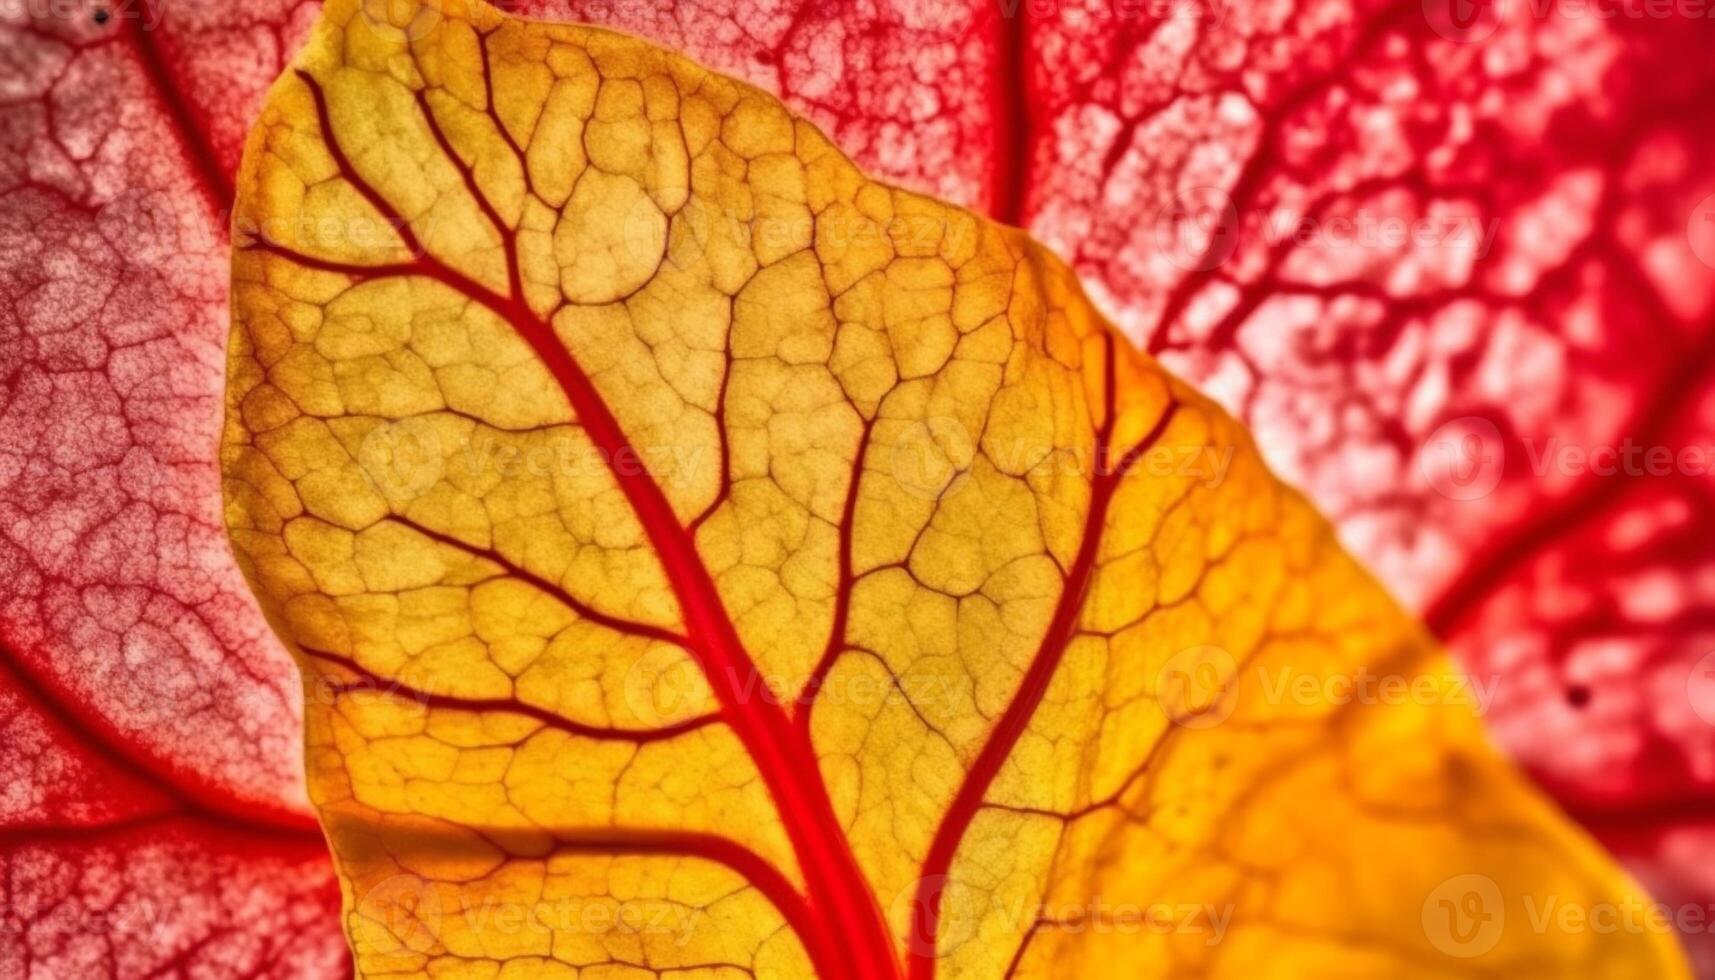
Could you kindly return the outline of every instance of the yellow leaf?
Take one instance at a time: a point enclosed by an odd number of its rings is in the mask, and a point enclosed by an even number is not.
[[[1422,633],[1335,544],[1326,525],[1266,471],[1238,425],[1116,337],[1059,262],[1019,232],[863,177],[820,133],[762,93],[637,40],[591,28],[516,21],[480,3],[334,0],[252,132],[239,182],[225,475],[230,532],[247,577],[306,674],[310,782],[345,884],[347,927],[363,977],[1129,977],[1684,977],[1672,935],[1633,884],[1494,755],[1477,725],[1478,700]]]

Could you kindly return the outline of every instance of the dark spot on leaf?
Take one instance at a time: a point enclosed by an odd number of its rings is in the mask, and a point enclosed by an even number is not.
[[[105,24],[110,18],[110,12],[104,8],[97,8],[93,13],[93,19],[96,24]]]

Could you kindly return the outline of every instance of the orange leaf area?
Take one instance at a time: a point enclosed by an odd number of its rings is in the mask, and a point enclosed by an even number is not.
[[[482,4],[333,1],[252,131],[237,186],[228,417],[223,449],[228,525],[244,572],[306,674],[309,783],[340,868],[358,973],[367,977],[1029,977],[1684,976],[1670,927],[1613,865],[1491,751],[1477,721],[1478,698],[1427,637],[1335,543],[1326,524],[1266,471],[1242,428],[1114,333],[1060,262],[1020,232],[866,178],[817,131],[770,96],[644,42],[593,28],[519,21]]]

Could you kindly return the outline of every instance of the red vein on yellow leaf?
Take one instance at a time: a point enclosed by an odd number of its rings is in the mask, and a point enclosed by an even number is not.
[[[495,108],[496,104],[488,39],[495,31],[480,34],[478,49],[480,55],[485,96],[485,112],[500,136],[521,164],[521,172],[526,191],[533,194],[537,191],[527,163],[525,152],[502,120]]]
[[[392,515],[384,519],[438,543],[500,566],[508,576],[519,579],[571,609],[581,617],[619,633],[684,647],[690,646],[687,638],[655,625],[621,618],[603,612],[578,599],[559,585],[516,564],[493,548],[475,545],[423,525],[405,516]]]
[[[713,516],[730,498],[731,484],[731,441],[726,424],[728,390],[732,376],[730,356],[723,372],[721,385],[716,397],[716,406],[713,414],[718,440],[721,479],[719,489],[713,500],[690,523],[690,532],[695,535],[707,520]]]
[[[986,794],[1035,713],[1073,637],[1095,570],[1109,506],[1124,476],[1148,450],[1158,442],[1177,413],[1178,402],[1170,401],[1148,433],[1113,464],[1108,463],[1116,421],[1115,340],[1110,332],[1103,337],[1105,346],[1103,419],[1096,438],[1097,472],[1092,475],[1090,500],[1079,550],[1064,577],[1065,581],[1053,615],[1029,667],[1000,720],[996,723],[941,821],[921,867],[911,925],[912,935],[908,950],[910,980],[932,980],[936,971],[936,948],[943,886],[959,845],[983,805]]]
[[[853,567],[853,554],[856,507],[860,492],[862,472],[875,424],[875,418],[871,417],[865,422],[856,451],[839,525],[838,578],[836,585],[834,615],[823,652],[795,700],[797,714],[795,719],[803,733],[808,738],[812,707],[816,697],[840,655],[846,648],[851,604],[856,582]]]
[[[375,673],[348,656],[299,645],[305,655],[338,667],[356,677],[357,683],[335,687],[335,693],[371,692],[418,704],[424,707],[474,713],[499,712],[519,715],[574,736],[601,741],[623,741],[640,745],[667,740],[701,729],[720,720],[718,715],[705,715],[653,729],[632,729],[594,726],[574,721],[554,711],[514,698],[468,698],[433,693]]]
[[[516,243],[516,231],[506,224],[489,198],[479,187],[473,167],[461,158],[443,131],[429,103],[426,89],[417,92],[417,101],[422,115],[443,154],[459,173],[467,192],[471,196],[500,237],[507,264],[508,284],[508,295],[515,302],[522,301],[523,290]]]
[[[726,837],[693,831],[620,828],[576,831],[555,831],[555,839],[569,848],[588,853],[620,855],[678,856],[689,855],[727,867],[740,875],[761,892],[780,912],[792,929],[802,937],[819,936],[821,942],[833,944],[839,937],[827,935],[826,926],[818,917],[811,902],[775,867],[751,850]]]
[[[587,374],[549,326],[516,297],[505,297],[465,276],[424,250],[403,216],[357,171],[339,144],[321,85],[305,71],[296,72],[312,93],[324,142],[342,177],[397,230],[402,242],[417,257],[414,262],[374,266],[350,265],[322,260],[305,262],[308,267],[373,279],[393,275],[419,275],[434,279],[480,303],[511,326],[549,371],[591,440],[599,450],[655,550],[681,608],[693,652],[722,706],[722,714],[749,752],[774,798],[827,933],[801,936],[819,972],[826,977],[886,978],[899,975],[899,965],[883,915],[846,839],[823,782],[813,745],[774,698],[757,696],[767,685],[742,643],[690,535],[652,476],[638,469],[616,465],[617,460],[637,458],[623,430]],[[290,260],[310,257],[265,240],[255,246]]]

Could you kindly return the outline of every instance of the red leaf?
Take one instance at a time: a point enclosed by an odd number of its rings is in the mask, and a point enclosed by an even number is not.
[[[785,94],[871,170],[1025,224],[1074,261],[1114,317],[1246,417],[1275,465],[1340,522],[1346,539],[1497,688],[1492,723],[1511,749],[1672,901],[1711,901],[1709,803],[1715,796],[1715,713],[1705,655],[1715,648],[1715,590],[1706,558],[1710,479],[1677,457],[1670,476],[1576,474],[1576,450],[1711,446],[1714,276],[1686,238],[1715,188],[1712,22],[1511,5],[1463,30],[1417,1],[1375,6],[954,2],[886,9],[828,4],[531,3],[529,11],[623,25]],[[97,24],[94,5],[29,4],[0,23],[0,534],[0,640],[5,647],[0,858],[28,928],[0,932],[41,976],[137,976],[161,967],[221,964],[215,975],[322,975],[340,951],[331,881],[301,801],[295,682],[225,554],[213,460],[225,325],[224,207],[248,114],[313,11],[306,4],[119,3]],[[1342,247],[1328,218],[1407,219],[1445,214],[1495,232],[1491,247]],[[171,908],[145,942],[117,941],[117,919],[94,917],[120,861],[135,889]],[[1442,464],[1474,448],[1476,484],[1448,485]],[[1306,246],[1268,222],[1300,212],[1318,219]],[[1184,217],[1215,219],[1213,244],[1178,237]]]
[[[122,17],[98,26],[87,9],[70,19],[17,19],[14,5],[0,31],[0,88],[7,102],[0,124],[0,345],[0,740],[1,975],[37,977],[242,976],[327,976],[346,957],[335,917],[338,895],[320,836],[302,801],[298,685],[230,563],[219,518],[219,486],[212,455],[218,428],[225,307],[225,165],[189,127],[214,116],[181,108],[165,87],[196,61],[176,61],[165,37]],[[210,132],[242,125],[224,114]],[[181,29],[192,12],[174,7]]]

